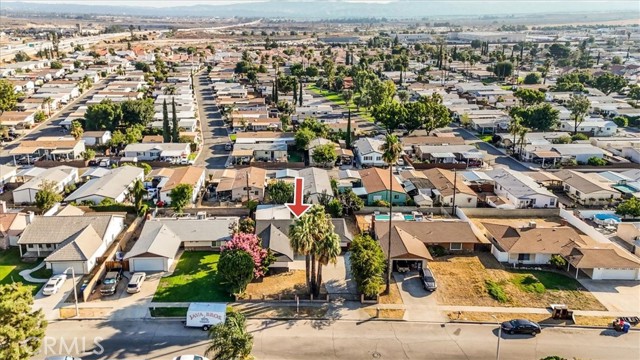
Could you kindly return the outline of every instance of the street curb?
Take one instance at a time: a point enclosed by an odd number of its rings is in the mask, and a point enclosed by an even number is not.
[[[564,325],[542,324],[538,324],[543,328],[557,328],[580,329],[602,329],[606,330],[609,329],[613,330],[613,328],[600,326],[580,325]],[[496,322],[469,321],[451,321],[443,324],[465,324],[488,325],[492,325],[496,326],[500,325]],[[630,331],[640,332],[640,328],[630,328]]]

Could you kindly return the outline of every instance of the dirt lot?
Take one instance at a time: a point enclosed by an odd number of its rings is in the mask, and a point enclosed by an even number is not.
[[[249,284],[245,292],[241,298],[246,299],[250,298],[255,299],[259,299],[263,297],[272,298],[270,299],[277,298],[280,293],[283,299],[293,299],[297,293],[297,295],[303,295],[308,294],[307,288],[305,282],[305,270],[295,270],[262,278],[262,282],[253,282]],[[321,290],[321,294],[326,292],[323,286]]]
[[[403,301],[397,284],[392,278],[392,281],[390,285],[390,292],[388,295],[384,294],[379,296],[379,302],[382,304],[403,304]],[[384,286],[383,286],[381,291],[384,291]]]
[[[573,279],[553,272],[517,271],[508,271],[489,253],[479,253],[472,256],[443,257],[429,263],[435,274],[438,284],[438,303],[446,305],[488,306],[525,307],[547,308],[551,304],[565,304],[572,310],[607,310],[591,293],[583,289],[579,283]],[[505,297],[501,303],[488,293],[487,281],[493,281]],[[531,283],[523,280],[532,280],[537,287],[531,286]]]
[[[376,315],[379,315],[378,319],[404,319],[405,309],[380,309],[378,313],[375,307],[364,308],[365,312],[372,318],[376,318]]]

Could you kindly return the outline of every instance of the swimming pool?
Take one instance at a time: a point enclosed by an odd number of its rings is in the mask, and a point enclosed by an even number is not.
[[[621,218],[620,217],[613,214],[604,213],[600,213],[600,214],[593,215],[595,219],[603,221],[611,219],[616,221],[617,222],[621,222]]]
[[[378,214],[380,215],[375,215],[375,219],[377,220],[384,221],[388,221],[390,218],[391,217],[387,214]],[[415,217],[412,215],[403,215],[404,220],[407,221],[415,221]]]

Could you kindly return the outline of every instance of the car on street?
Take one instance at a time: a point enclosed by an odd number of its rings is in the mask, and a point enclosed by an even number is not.
[[[61,275],[56,275],[50,278],[45,285],[42,292],[43,294],[48,296],[57,293],[63,285],[67,277],[65,274],[59,274]]]
[[[143,272],[136,272],[131,276],[131,280],[129,282],[127,286],[127,293],[135,293],[140,292],[142,285],[146,278],[146,274]]]
[[[101,287],[100,291],[102,295],[111,295],[115,294],[118,284],[121,279],[122,274],[122,270],[120,269],[115,271],[111,271],[106,274]]]
[[[437,288],[437,284],[434,276],[430,268],[426,267],[419,270],[420,279],[421,279],[423,286],[423,288],[427,291],[434,292]]]
[[[208,358],[198,355],[182,355],[180,356],[174,357],[174,359],[172,360],[209,360]]]
[[[229,142],[227,142],[224,147],[225,151],[231,151],[233,148],[233,143]]]
[[[541,332],[541,327],[535,322],[529,320],[523,319],[514,319],[512,320],[506,321],[501,324],[502,331],[503,331],[509,334],[530,334],[534,336]]]

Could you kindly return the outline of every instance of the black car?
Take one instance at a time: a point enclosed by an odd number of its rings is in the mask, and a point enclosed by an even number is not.
[[[513,319],[515,320],[506,321],[501,324],[501,327],[503,331],[509,334],[514,334],[518,333],[525,334],[530,334],[534,336],[541,332],[541,327],[537,323],[524,319]]]
[[[111,295],[115,294],[117,286],[121,279],[122,273],[121,269],[116,271],[111,271],[106,274],[101,287],[100,291],[102,295]]]
[[[437,288],[437,286],[435,278],[433,275],[432,271],[427,267],[419,270],[419,274],[423,284],[423,288],[427,291],[434,292]]]

